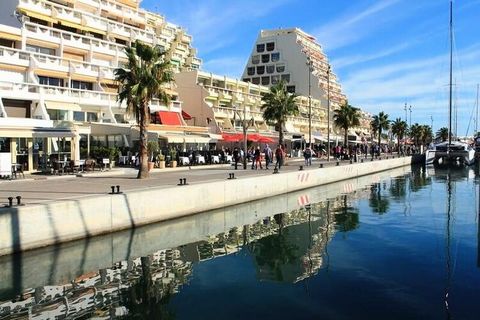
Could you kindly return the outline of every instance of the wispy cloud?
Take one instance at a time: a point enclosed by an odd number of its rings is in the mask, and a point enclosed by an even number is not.
[[[358,12],[356,8],[354,8],[355,12],[350,12],[340,16],[334,20],[312,31],[312,32],[328,50],[332,50],[352,44],[358,41],[370,33],[372,28],[377,28],[381,20],[383,21],[387,20],[379,14],[396,4],[400,0],[388,0],[386,1],[378,2]]]

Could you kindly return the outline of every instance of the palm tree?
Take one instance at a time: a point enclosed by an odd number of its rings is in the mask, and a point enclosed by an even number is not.
[[[140,166],[137,178],[148,178],[149,174],[147,164],[148,160],[147,149],[147,127],[150,122],[150,116],[149,103],[153,98],[157,98],[168,105],[170,98],[164,89],[165,85],[173,81],[173,76],[170,63],[165,56],[165,51],[159,46],[154,47],[144,44],[137,40],[131,47],[124,48],[128,59],[128,62],[125,68],[119,68],[114,71],[116,81],[120,83],[118,100],[121,104],[124,100],[127,105],[127,112],[134,115],[139,126],[140,134]]]
[[[359,126],[360,124],[360,120],[359,109],[354,107],[348,104],[347,100],[343,105],[341,105],[339,109],[334,110],[333,121],[334,119],[334,125],[344,130],[344,146],[347,146],[348,142],[348,129],[352,127]]]
[[[392,132],[397,138],[397,144],[399,148],[400,146],[400,140],[404,138],[407,132],[408,127],[407,123],[400,118],[396,118],[396,119],[392,124],[391,126]]]
[[[421,140],[423,145],[427,145],[429,143],[433,140],[433,134],[431,126],[427,125],[422,125],[421,128],[422,133]]]
[[[412,125],[410,129],[410,134],[411,138],[413,138],[415,142],[415,145],[419,145],[422,138],[422,126],[417,123],[416,123]]]
[[[448,131],[449,131],[447,127],[443,127],[439,129],[436,134],[436,137],[441,139],[442,141],[443,142],[447,140],[448,138]]]
[[[375,115],[374,114],[373,119],[371,122],[371,126],[373,131],[378,134],[378,145],[380,145],[381,139],[382,130],[387,130],[391,127],[390,126],[388,118],[388,114],[385,114],[383,111],[378,114],[379,115]]]
[[[284,139],[283,128],[288,116],[297,115],[299,111],[295,101],[295,95],[287,92],[285,81],[280,81],[279,83],[271,87],[269,92],[262,94],[263,105],[260,107],[263,112],[263,117],[267,122],[274,123],[278,129],[279,135],[279,144],[283,144]]]

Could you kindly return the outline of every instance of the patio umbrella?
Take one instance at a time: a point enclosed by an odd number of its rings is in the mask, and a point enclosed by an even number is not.
[[[263,136],[259,136],[261,137],[257,140],[257,142],[264,143],[272,143],[275,141],[272,138]]]

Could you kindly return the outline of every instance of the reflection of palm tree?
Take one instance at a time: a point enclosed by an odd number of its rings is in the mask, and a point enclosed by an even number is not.
[[[343,204],[341,207],[334,209],[335,215],[335,221],[336,229],[342,232],[348,232],[358,228],[359,226],[359,218],[358,209],[353,207],[349,206],[347,200],[347,195],[343,195]]]
[[[398,177],[400,178],[396,178],[391,182],[390,187],[390,194],[391,194],[393,198],[398,199],[396,200],[404,199],[406,195],[406,179],[403,177]]]
[[[431,178],[426,176],[426,171],[424,170],[419,166],[413,166],[412,169],[412,176],[410,184],[410,190],[414,192],[416,192],[420,190],[426,186],[431,184]]]
[[[389,201],[388,199],[383,197],[381,193],[381,187],[379,183],[378,183],[371,185],[371,193],[370,195],[369,204],[373,211],[374,212],[379,214],[383,214],[387,212],[389,208]]]

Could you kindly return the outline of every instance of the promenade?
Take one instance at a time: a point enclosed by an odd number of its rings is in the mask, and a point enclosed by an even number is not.
[[[233,165],[227,164],[188,166],[175,168],[155,169],[151,172],[150,178],[141,180],[136,178],[138,170],[134,168],[124,167],[115,168],[111,170],[90,172],[78,176],[65,174],[61,176],[26,175],[25,179],[21,178],[14,180],[0,180],[0,207],[8,203],[8,197],[13,197],[16,204],[15,196],[22,196],[22,204],[29,205],[62,200],[77,199],[85,197],[107,194],[111,192],[111,186],[120,186],[120,191],[125,192],[155,188],[169,188],[179,185],[179,179],[185,178],[188,184],[200,184],[209,182],[225,180],[229,177],[229,173],[234,173],[237,180],[247,177],[268,176],[273,174],[274,165],[270,165],[268,170],[252,170],[250,162],[245,170],[241,166],[235,171]],[[304,164],[303,158],[288,159],[288,165],[281,168],[280,173],[299,171],[299,166]],[[305,171],[319,168],[320,162],[326,167],[336,166],[336,161],[314,160],[312,166],[304,167]],[[340,165],[350,165],[350,161],[340,161]]]

